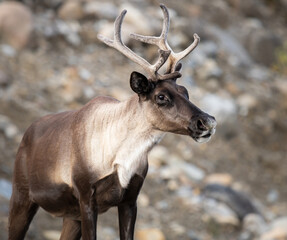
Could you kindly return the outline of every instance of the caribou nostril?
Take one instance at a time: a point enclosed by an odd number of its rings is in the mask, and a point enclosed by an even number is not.
[[[207,130],[206,126],[204,125],[202,120],[200,119],[197,120],[197,125],[196,125],[198,129],[203,131]]]

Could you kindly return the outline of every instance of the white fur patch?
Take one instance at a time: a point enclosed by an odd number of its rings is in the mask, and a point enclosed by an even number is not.
[[[149,151],[161,138],[161,134],[159,136],[145,140],[138,141],[136,139],[132,139],[133,143],[127,148],[126,148],[124,153],[122,155],[121,151],[117,156],[117,159],[115,160],[113,164],[118,166],[118,175],[120,183],[123,188],[127,188],[128,185],[130,181],[134,174],[139,173],[141,173],[146,168],[147,164],[147,155]]]
[[[143,174],[144,171],[147,165],[147,155],[153,146],[160,141],[164,134],[163,132],[153,129],[151,125],[146,120],[144,114],[138,106],[137,104],[129,105],[123,102],[124,103],[106,104],[97,108],[94,112],[96,116],[95,121],[88,124],[86,124],[87,132],[90,132],[90,136],[87,139],[87,145],[90,146],[87,150],[89,157],[87,161],[89,170],[99,175],[99,179],[100,179],[112,173],[117,168],[120,183],[123,188],[127,187],[131,179],[136,173]]]

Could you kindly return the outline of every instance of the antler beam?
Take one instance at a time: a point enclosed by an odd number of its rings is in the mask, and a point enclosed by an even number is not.
[[[159,46],[159,58],[155,64],[151,64],[141,57],[135,53],[123,43],[121,36],[121,29],[124,17],[127,12],[126,10],[123,10],[116,20],[114,24],[114,40],[105,37],[101,35],[98,35],[99,40],[100,40],[109,46],[116,49],[133,61],[143,67],[146,72],[148,73],[150,78],[154,81],[167,79],[178,78],[181,76],[176,67],[179,61],[192,52],[194,48],[198,45],[200,39],[197,34],[194,34],[194,40],[192,44],[187,48],[183,51],[176,53],[172,50],[167,41],[167,37],[169,29],[170,21],[169,13],[167,8],[162,4],[160,6],[163,12],[164,17],[163,22],[163,27],[161,35],[159,37],[153,36],[145,36],[137,34],[131,34],[131,37],[142,42]],[[168,61],[166,73],[164,76],[158,73],[159,69],[163,66],[166,61]]]
[[[165,5],[161,4],[160,6],[163,12],[164,17],[163,22],[163,28],[160,36],[159,37],[153,36],[145,36],[137,34],[131,34],[130,36],[136,40],[150,44],[156,45],[162,50],[166,51],[170,51],[166,73],[171,73],[175,71],[177,63],[182,59],[185,57],[195,49],[198,44],[200,40],[199,36],[196,34],[193,35],[194,39],[193,43],[187,48],[185,50],[178,53],[173,52],[173,51],[170,47],[167,41],[167,37],[169,29],[170,23],[170,19],[168,10],[165,6]]]
[[[163,65],[167,60],[171,52],[170,50],[159,50],[159,54],[160,54],[159,58],[156,63],[152,65],[144,59],[135,53],[122,42],[121,35],[121,28],[123,20],[127,11],[123,10],[119,16],[117,18],[114,24],[114,40],[112,40],[101,35],[98,35],[99,40],[100,40],[109,46],[114,48],[116,49],[136,63],[143,67],[146,72],[149,73],[149,77],[154,81],[161,80],[169,78],[180,77],[180,73],[174,73],[171,75],[167,76],[163,76],[158,73],[158,71]]]

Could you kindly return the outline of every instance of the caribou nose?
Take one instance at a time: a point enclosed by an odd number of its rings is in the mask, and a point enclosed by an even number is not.
[[[217,123],[214,117],[207,115],[209,116],[199,117],[196,121],[196,128],[199,130],[204,131],[208,131],[214,129],[215,129],[215,128],[217,124]]]
[[[217,124],[215,117],[211,116],[209,116],[207,120],[207,121],[206,125],[210,128],[208,129],[212,129],[216,128]]]

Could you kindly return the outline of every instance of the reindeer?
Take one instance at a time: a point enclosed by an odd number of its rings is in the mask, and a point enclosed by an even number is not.
[[[199,38],[195,33],[193,43],[185,50],[179,53],[174,53],[166,41],[170,22],[168,10],[165,6],[161,5],[164,17],[162,34],[158,37],[132,34],[133,39],[159,46],[159,57],[155,64],[151,64],[128,48],[121,40],[121,27],[126,11],[125,9],[117,18],[114,25],[114,40],[99,36],[100,40],[119,51],[127,57],[140,65],[148,73],[147,77],[139,72],[132,72],[130,78],[130,85],[135,94],[127,100],[122,102],[110,97],[96,97],[80,109],[76,111],[69,111],[45,116],[33,123],[26,131],[20,144],[16,157],[13,181],[13,191],[10,203],[9,232],[9,240],[15,240],[24,239],[28,227],[39,207],[56,216],[63,218],[63,226],[60,240],[74,240],[78,239],[89,240],[96,239],[97,216],[114,206],[118,207],[120,240],[133,240],[137,209],[137,198],[148,170],[147,154],[162,138],[166,132],[174,133],[189,136],[198,142],[207,142],[215,132],[216,123],[215,118],[202,111],[189,101],[188,93],[185,87],[176,84],[176,79],[181,77],[180,71],[181,65],[179,61],[190,53],[199,44]],[[165,74],[160,74],[159,70],[167,61],[167,70]]]

